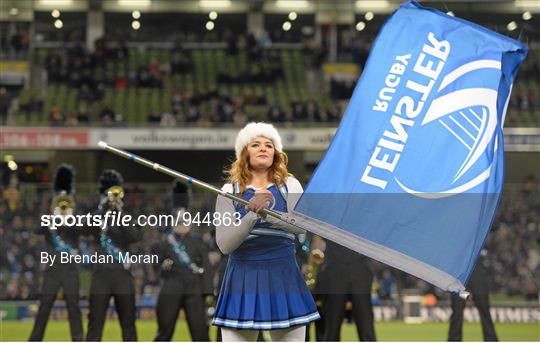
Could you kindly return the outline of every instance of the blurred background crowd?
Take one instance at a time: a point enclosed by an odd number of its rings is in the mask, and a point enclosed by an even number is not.
[[[279,8],[281,15],[263,1],[230,3],[231,9],[193,8],[177,9],[177,14],[159,10],[158,3],[151,10],[108,7],[115,2],[89,1],[87,7],[61,9],[57,7],[33,9],[33,22],[25,22],[22,17],[23,6],[6,2],[5,20],[0,22],[2,59],[26,61],[28,69],[23,88],[20,84],[4,85],[0,90],[0,110],[2,121],[12,125],[79,126],[150,126],[175,127],[187,125],[204,126],[227,123],[239,126],[252,119],[266,120],[286,124],[318,125],[338,122],[365,64],[378,30],[399,1],[386,2],[389,8],[380,7],[378,12],[358,4],[354,14],[343,19],[346,1],[332,9],[323,0],[308,4],[308,9]],[[528,58],[522,66],[510,100],[506,126],[537,126],[540,122],[540,64],[538,18],[535,14],[510,3],[499,7],[452,2],[445,8],[438,1],[423,1],[426,5],[438,8],[528,43],[530,49]],[[90,11],[102,11],[96,20],[86,12]],[[91,28],[99,33],[91,37]],[[347,66],[336,69],[336,63]]]

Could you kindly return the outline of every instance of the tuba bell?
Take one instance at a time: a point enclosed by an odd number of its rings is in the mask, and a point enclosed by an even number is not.
[[[73,214],[76,203],[72,195],[65,194],[61,194],[54,197],[51,203],[51,212],[56,215],[69,215]]]

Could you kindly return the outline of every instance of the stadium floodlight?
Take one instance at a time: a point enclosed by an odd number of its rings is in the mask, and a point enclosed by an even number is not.
[[[527,21],[528,20],[532,19],[532,13],[529,11],[527,11],[523,13],[522,16],[523,20]]]
[[[152,1],[150,0],[118,0],[118,4],[121,6],[123,6],[133,8],[143,8],[148,7],[151,5]]]
[[[213,21],[208,21],[205,26],[208,31],[212,31],[214,29],[215,25]]]
[[[388,0],[360,0],[356,1],[356,7],[359,9],[388,9],[392,6],[391,5]]]
[[[288,21],[285,21],[282,26],[282,28],[284,31],[288,31],[292,28],[292,24]]]
[[[211,11],[209,14],[209,18],[212,20],[216,20],[218,16],[218,13],[215,11]]]
[[[369,11],[365,13],[364,17],[366,20],[367,21],[371,21],[374,17],[374,13],[370,11]]]
[[[63,23],[62,20],[58,19],[56,21],[55,19],[54,25],[57,29],[61,29],[63,27]]]
[[[507,30],[510,31],[514,31],[518,27],[516,22],[514,21],[512,21],[507,24]]]
[[[309,1],[305,0],[277,0],[276,2],[276,6],[282,8],[305,8],[309,7]]]
[[[292,11],[294,12],[290,12],[288,16],[289,20],[293,21],[297,19],[297,15],[298,16],[296,12]]]
[[[72,5],[73,1],[74,0],[41,0],[38,2],[42,5],[47,6],[57,6],[59,7],[64,6],[68,6]]]
[[[363,21],[361,21],[357,23],[355,27],[357,31],[361,31],[365,29],[366,25]]]
[[[59,18],[60,14],[61,14],[59,10],[58,9],[54,9],[51,13],[52,17],[57,18]]]
[[[141,12],[137,10],[136,10],[132,12],[132,17],[135,19],[139,19],[141,16]]]
[[[12,160],[7,163],[8,167],[11,171],[13,171],[17,170],[18,167],[15,161]]]
[[[206,8],[223,8],[230,7],[231,5],[231,1],[229,0],[200,0],[199,3],[200,6]]]

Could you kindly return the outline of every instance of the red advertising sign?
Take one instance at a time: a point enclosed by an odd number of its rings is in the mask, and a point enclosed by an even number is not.
[[[89,137],[87,130],[59,129],[22,129],[0,128],[0,144],[3,149],[27,149],[31,148],[38,149],[50,148],[59,149],[75,149],[88,147]]]

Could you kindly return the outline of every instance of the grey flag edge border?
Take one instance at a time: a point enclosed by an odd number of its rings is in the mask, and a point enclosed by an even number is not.
[[[465,290],[465,286],[457,279],[449,274],[412,257],[395,250],[357,236],[339,228],[311,217],[305,215],[292,209],[291,213],[284,213],[284,220],[287,222],[302,228],[317,235],[335,242],[345,247],[408,273],[424,280],[448,292],[457,293],[463,297],[469,295]]]

